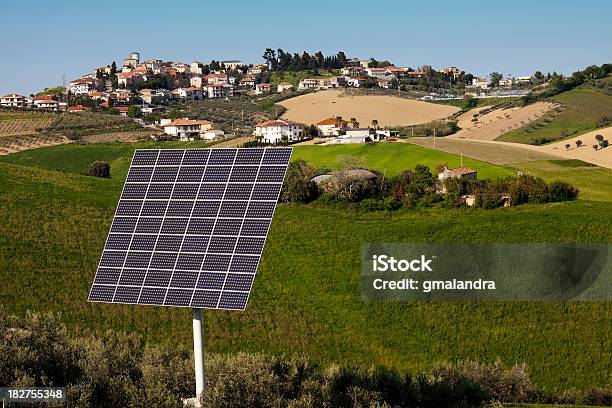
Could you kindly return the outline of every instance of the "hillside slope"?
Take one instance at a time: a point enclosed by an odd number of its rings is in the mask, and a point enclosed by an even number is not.
[[[418,371],[440,361],[470,360],[491,361],[499,357],[508,364],[527,361],[537,384],[553,387],[604,385],[609,379],[612,344],[612,303],[506,302],[476,303],[466,302],[376,303],[362,302],[359,291],[360,246],[367,242],[611,242],[612,230],[599,220],[612,218],[611,203],[575,202],[487,211],[461,210],[434,210],[421,212],[365,213],[328,208],[280,206],[268,240],[251,301],[246,313],[206,312],[206,350],[213,352],[259,351],[271,353],[306,353],[319,362],[343,360],[365,365],[376,363]],[[72,329],[85,327],[100,331],[111,329],[141,332],[149,341],[191,344],[190,311],[155,307],[137,307],[86,303],[86,298],[126,173],[117,169],[113,179],[106,180],[38,168],[0,163],[0,212],[0,300],[6,311],[22,314],[29,310],[61,312]]]
[[[520,143],[537,144],[542,144],[577,136],[601,127],[607,126],[605,120],[612,121],[612,95],[607,91],[589,87],[581,87],[557,95],[551,98],[551,101],[561,104],[561,108],[555,110],[530,124],[506,133],[495,140]]]

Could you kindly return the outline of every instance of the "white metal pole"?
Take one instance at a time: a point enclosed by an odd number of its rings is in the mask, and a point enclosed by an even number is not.
[[[194,347],[194,358],[196,386],[196,406],[200,406],[199,402],[203,396],[204,390],[204,372],[205,364],[203,348],[202,328],[203,326],[203,310],[198,308],[193,308],[193,325]]]

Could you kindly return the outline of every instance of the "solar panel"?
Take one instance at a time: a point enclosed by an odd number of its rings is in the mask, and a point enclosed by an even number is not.
[[[98,302],[232,310],[245,309],[291,155],[292,148],[139,150],[135,152],[99,264],[89,296],[89,301]]]

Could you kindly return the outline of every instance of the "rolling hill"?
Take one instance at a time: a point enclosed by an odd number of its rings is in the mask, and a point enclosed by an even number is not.
[[[310,206],[279,205],[248,309],[245,313],[207,312],[206,317],[206,349],[212,352],[260,351],[278,354],[303,353],[320,362],[345,361],[365,365],[375,363],[416,371],[425,370],[436,362],[464,360],[492,361],[499,357],[508,364],[525,361],[529,364],[534,381],[541,386],[556,387],[605,385],[610,377],[612,310],[611,303],[561,302],[457,302],[373,303],[361,301],[359,289],[360,249],[364,242],[611,242],[611,226],[600,221],[612,217],[612,203],[579,201],[495,210],[432,210],[389,213],[365,213],[347,209]],[[29,310],[60,312],[73,332],[83,328],[101,331],[108,329],[141,332],[150,342],[191,344],[190,311],[165,308],[91,304],[85,301],[135,144],[66,145],[20,153],[0,160],[0,200],[0,297],[7,312],[22,314]],[[93,159],[110,160],[113,179],[99,179],[79,175]],[[402,151],[394,159],[409,168],[419,161],[436,162],[443,157],[427,157],[428,149]],[[361,155],[371,165],[392,167],[381,158],[376,149],[371,151],[346,149],[349,154]],[[335,166],[335,156],[343,150],[331,150],[318,157],[318,165]],[[296,149],[295,157],[315,158],[315,147]],[[484,163],[481,172],[500,173],[510,170]],[[449,154],[444,160],[459,160]],[[150,142],[135,145],[152,147]]]

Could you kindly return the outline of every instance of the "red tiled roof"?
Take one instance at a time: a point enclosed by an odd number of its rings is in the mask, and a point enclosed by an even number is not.
[[[24,96],[17,94],[8,94],[1,97],[2,98],[24,98]]]
[[[450,169],[448,170],[456,175],[460,176],[468,174],[475,173],[476,171],[470,168],[464,167],[458,167],[460,168]]]
[[[32,99],[35,101],[41,101],[56,100],[56,96],[54,95],[38,95],[40,96],[36,96]]]
[[[127,112],[129,108],[128,106],[118,106],[114,108],[116,109],[120,112]]]
[[[83,105],[74,105],[76,106],[72,106],[68,107],[68,111],[82,111],[86,109]]]
[[[325,119],[317,123],[317,125],[333,125],[345,123],[349,123],[347,121],[341,120],[338,121],[336,118],[330,118],[332,117]]]
[[[304,126],[300,123],[284,120],[270,120],[268,121],[262,122],[256,125],[256,127],[270,127],[285,126],[289,126],[293,125]]]
[[[175,120],[165,125],[164,126],[164,127],[169,126],[181,126],[198,125],[202,125],[211,124],[213,123],[205,120],[199,120],[179,119],[175,119]]]

